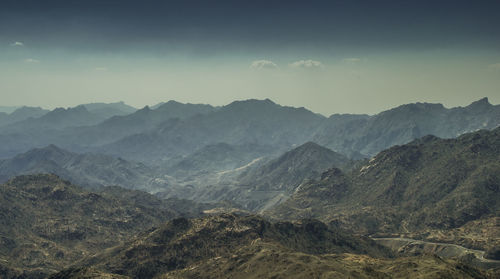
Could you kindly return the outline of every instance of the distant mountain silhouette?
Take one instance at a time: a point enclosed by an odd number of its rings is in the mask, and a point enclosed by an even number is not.
[[[168,158],[190,153],[207,145],[221,142],[234,145],[251,144],[289,147],[294,144],[300,144],[305,142],[324,118],[303,108],[284,107],[276,104],[269,100],[249,100],[234,102],[211,112],[176,121],[168,121],[160,125],[156,129],[146,133],[133,135],[102,147],[101,151],[140,161],[149,161],[158,162]]]
[[[486,97],[467,106],[448,109],[440,104],[419,103],[403,105],[398,107],[372,116],[360,115],[332,115],[323,125],[314,136],[313,140],[336,151],[346,154],[360,153],[366,156],[372,156],[378,152],[395,145],[407,143],[415,139],[430,134],[443,138],[453,138],[465,133],[475,131],[479,129],[492,129],[500,126],[500,105],[491,105]]]
[[[6,113],[4,114],[9,114],[13,112],[17,109],[21,107],[19,106],[0,106],[0,114]]]
[[[102,119],[106,119],[115,116],[126,115],[137,111],[137,109],[131,106],[127,105],[123,102],[117,102],[115,103],[95,103],[83,104],[84,107],[90,112],[97,115]]]
[[[0,126],[2,126],[14,123],[25,120],[29,118],[37,118],[42,116],[48,112],[48,110],[45,110],[39,107],[28,107],[25,106],[18,108],[12,112],[7,114],[8,113],[0,114]]]
[[[333,115],[327,118],[302,108],[285,107],[268,100],[253,100],[239,101],[217,108],[206,105],[184,104],[172,101],[162,104],[153,110],[147,107],[126,115],[114,116],[96,124],[99,120],[97,116],[83,106],[66,110],[60,109],[34,120],[20,122],[0,128],[0,140],[4,144],[0,148],[0,157],[9,157],[32,148],[55,144],[69,150],[78,152],[89,151],[108,154],[149,164],[162,165],[174,159],[188,156],[208,145],[223,143],[231,145],[253,144],[257,146],[270,146],[278,150],[287,150],[310,140],[354,159],[372,156],[385,149],[395,145],[407,143],[417,138],[430,134],[443,138],[453,138],[464,133],[482,129],[492,129],[500,125],[500,106],[491,104],[484,98],[468,106],[448,109],[439,104],[418,103],[404,105],[372,116],[364,115]]]
[[[175,102],[169,102],[157,110],[151,110],[146,107],[131,114],[114,116],[105,120],[102,118],[104,113],[97,111],[104,107],[111,107],[110,111],[116,111],[115,107],[119,107],[121,112],[125,107],[121,103],[113,104],[89,104],[67,109],[58,109],[51,111],[47,117],[27,120],[18,124],[0,128],[0,139],[6,144],[0,147],[0,157],[10,157],[35,147],[42,147],[50,144],[54,144],[78,152],[89,151],[91,146],[96,146],[115,141],[120,138],[150,130],[160,123],[173,119],[192,116],[213,109],[210,105],[200,105],[182,104]],[[90,107],[96,114],[89,111],[86,106]]]

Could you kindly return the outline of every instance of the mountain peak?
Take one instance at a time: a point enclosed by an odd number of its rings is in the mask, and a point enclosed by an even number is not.
[[[312,141],[309,141],[297,147],[295,150],[304,149],[322,149],[329,150],[329,149],[318,144]]]
[[[270,104],[277,104],[271,100],[268,98],[267,98],[263,101]]]
[[[46,112],[48,112],[47,111],[39,107],[33,107],[23,106],[10,113],[10,116],[17,116],[26,115],[33,116],[35,117],[40,116]]]
[[[317,160],[319,156],[331,158],[336,158],[337,160],[346,162],[348,160],[345,156],[334,151],[328,148],[311,141],[309,141],[289,151],[283,155],[287,158],[296,157],[300,157],[304,159],[308,158],[313,160]]]
[[[69,108],[68,111],[86,112],[88,112],[87,108],[85,108],[87,107],[83,105],[79,105],[73,108]]]
[[[140,112],[138,113],[143,112],[147,112],[151,111],[151,108],[147,105],[145,106],[141,109],[140,109],[136,112]]]
[[[125,113],[131,113],[137,110],[135,107],[130,106],[121,101],[117,102],[107,103],[102,102],[98,102],[92,103],[82,104],[87,110],[91,112],[107,110],[115,110],[122,111]]]
[[[174,100],[170,100],[170,101],[163,103],[160,105],[153,107],[153,110],[159,111],[172,109],[176,108],[180,108],[184,106],[185,106],[185,104],[178,102]]]
[[[439,103],[434,103],[419,102],[415,103],[405,104],[381,113],[381,114],[394,113],[407,113],[424,112],[436,110],[443,110],[445,109],[443,105]]]
[[[79,105],[75,107],[72,107],[66,109],[61,107],[59,107],[54,109],[46,114],[47,117],[56,115],[61,116],[62,114],[79,113],[88,113],[88,112],[87,108],[83,105]]]
[[[174,100],[170,100],[165,104],[177,105],[178,104],[183,104]]]
[[[492,106],[487,97],[485,97],[473,102],[468,106],[465,108],[472,109],[482,109],[487,108]]]
[[[238,106],[257,106],[274,105],[278,105],[269,99],[267,98],[263,100],[257,99],[251,99],[234,101],[228,105],[229,107]]]

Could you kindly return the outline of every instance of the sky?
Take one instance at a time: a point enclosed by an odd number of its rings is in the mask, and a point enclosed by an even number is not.
[[[123,101],[138,108],[173,99],[182,102],[224,105],[236,100],[269,98],[279,104],[306,108],[327,115],[335,113],[376,113],[401,104],[416,102],[443,103],[446,107],[463,106],[486,96],[494,105],[500,102],[500,1],[423,0],[415,1],[388,0],[274,1],[210,1],[188,0],[180,1],[128,0],[46,1],[2,0],[0,6],[0,106],[28,105],[49,108],[74,106],[82,103]]]

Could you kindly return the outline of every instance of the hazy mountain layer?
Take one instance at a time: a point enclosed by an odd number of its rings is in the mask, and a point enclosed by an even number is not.
[[[34,149],[9,159],[0,160],[0,183],[15,176],[22,174],[49,173],[53,173],[78,185],[95,188],[104,186],[117,185],[127,188],[134,189],[143,189],[151,191],[165,188],[167,184],[166,180],[155,179],[156,175],[156,171],[140,163],[134,163],[126,161],[122,159],[100,154],[79,154],[67,151],[56,146],[52,145],[38,149]]]
[[[248,164],[237,168],[221,171],[207,172],[185,178],[185,180],[177,180],[178,184],[186,185],[180,189],[171,187],[161,194],[164,198],[169,196],[194,199],[198,201],[209,202],[229,201],[247,210],[257,211],[272,207],[287,199],[304,180],[318,178],[322,172],[334,166],[342,167],[350,162],[349,158],[311,142],[308,142],[285,153],[275,158],[262,156],[248,162],[249,159],[259,154],[255,154],[247,159]],[[216,145],[204,150],[194,158],[207,158],[201,155],[209,154],[215,149],[223,152],[218,155],[209,155],[215,160],[210,163],[215,166],[220,164],[216,158],[226,158],[225,150],[237,157],[232,159],[242,158],[240,152],[235,152],[230,146],[222,145]],[[205,163],[209,160],[200,160],[195,162]],[[189,161],[184,162],[192,162],[194,157],[188,157]],[[184,163],[176,166],[181,167]]]
[[[150,132],[132,135],[105,146],[98,150],[140,161],[152,161],[158,163],[168,159],[189,154],[208,145],[220,143],[225,143],[233,145],[239,145],[250,144],[272,146],[278,148],[288,148],[295,144],[301,144],[305,142],[325,118],[302,108],[284,107],[276,104],[269,100],[249,100],[245,101],[237,101],[206,114],[194,116],[186,119],[174,121],[168,121],[158,126]]]
[[[407,143],[414,139],[430,134],[445,138],[451,138],[461,134],[479,129],[491,129],[500,125],[500,106],[493,106],[484,98],[466,107],[448,109],[439,104],[420,103],[404,105],[372,116],[364,115],[332,115],[329,119],[302,108],[283,107],[268,100],[257,100],[237,101],[225,106],[216,108],[206,105],[182,104],[172,101],[162,104],[155,109],[147,107],[127,115],[114,116],[105,120],[101,118],[112,114],[120,104],[108,104],[106,110],[96,104],[85,105],[67,110],[60,109],[50,112],[44,117],[9,125],[0,130],[0,139],[4,144],[0,149],[0,156],[5,158],[38,147],[54,144],[75,152],[90,151],[109,154],[150,164],[162,165],[171,160],[185,157],[206,146],[222,143],[233,145],[253,144],[257,146],[270,146],[279,150],[286,150],[311,140],[352,158],[360,158],[373,155],[380,151],[397,144]]]
[[[421,103],[405,105],[373,116],[358,115],[348,116],[333,116],[327,119],[302,108],[282,107],[268,100],[261,101],[255,100],[235,102],[211,112],[177,121],[169,121],[159,125],[149,132],[132,135],[109,144],[98,150],[140,161],[150,161],[158,163],[179,156],[183,156],[210,144],[223,143],[240,145],[248,143],[274,146],[287,149],[294,145],[299,145],[312,140],[333,150],[356,158],[373,155],[382,150],[397,144],[403,144],[428,134],[434,134],[443,138],[454,137],[463,133],[485,128],[489,129],[497,127],[500,123],[500,106],[492,106],[485,98],[464,108],[448,109],[439,104],[431,104]]]
[[[9,157],[36,147],[40,147],[53,144],[78,152],[89,150],[88,147],[115,141],[123,137],[150,130],[157,125],[172,118],[179,118],[188,117],[212,110],[212,106],[202,105],[181,104],[171,101],[155,110],[151,110],[147,107],[141,110],[136,111],[132,108],[122,103],[103,104],[99,103],[82,105],[69,109],[58,108],[40,117],[32,118],[6,126],[0,128],[0,138],[5,144],[0,149],[0,156]]]
[[[37,118],[42,116],[48,112],[48,110],[45,110],[39,107],[28,107],[25,106],[18,108],[13,111],[9,113],[4,113],[0,114],[0,126],[2,126],[14,123],[25,120],[29,118]]]
[[[17,109],[21,107],[17,106],[0,106],[0,113],[2,113],[9,114],[13,112]]]
[[[403,105],[398,107],[372,116],[360,115],[333,115],[326,121],[322,125],[314,135],[313,140],[336,151],[346,154],[350,154],[354,157],[360,153],[371,156],[394,145],[404,144],[429,134],[444,138],[454,138],[464,133],[471,132],[481,129],[492,129],[500,126],[500,105],[492,106],[486,97],[467,106],[448,109],[441,104],[419,103]]]
[[[77,106],[77,107],[64,109],[65,108],[57,108],[37,118],[29,118],[1,128],[0,132],[4,134],[15,133],[23,133],[27,132],[32,133],[39,131],[47,131],[58,130],[70,127],[76,127],[81,126],[94,125],[106,119],[100,116],[102,115],[95,114],[89,111],[84,105]]]
[[[193,104],[182,104],[174,101],[170,101],[155,109],[151,109],[147,106],[129,115],[117,116],[108,119],[98,125],[76,130],[67,130],[62,134],[72,137],[76,134],[78,137],[74,139],[81,145],[85,146],[87,145],[94,146],[115,141],[128,136],[144,133],[156,129],[158,125],[173,119],[186,119],[201,114],[205,114],[216,109],[209,105]]]
[[[83,104],[84,107],[90,112],[98,116],[103,119],[107,119],[114,116],[119,116],[133,113],[138,110],[131,106],[127,105],[123,102],[117,102],[115,103],[95,103]]]
[[[236,145],[232,145],[224,143],[218,143],[205,146],[191,154],[177,161],[175,159],[171,160],[176,163],[166,167],[166,171],[169,175],[173,175],[180,178],[184,178],[194,175],[201,175],[213,172],[218,172],[234,170],[248,164],[253,160],[260,157],[272,155],[278,151],[269,146],[263,146],[254,144]],[[171,164],[170,162],[166,162],[166,164]]]

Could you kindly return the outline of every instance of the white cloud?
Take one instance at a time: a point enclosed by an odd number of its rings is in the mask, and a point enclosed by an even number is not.
[[[251,63],[250,68],[255,69],[278,69],[278,65],[273,62],[268,60],[256,60]]]
[[[35,59],[31,58],[28,58],[23,61],[26,63],[40,63],[40,60]]]
[[[310,60],[300,60],[289,64],[290,67],[295,68],[313,69],[324,68],[324,66],[320,61]]]
[[[15,42],[10,44],[10,45],[15,47],[16,46],[24,46],[24,43],[17,41]]]
[[[350,63],[353,64],[361,61],[361,59],[359,58],[352,57],[354,58],[346,58],[342,60],[342,61],[346,63]]]
[[[494,70],[500,70],[500,63],[494,63],[496,64],[492,64],[488,65],[488,68]]]

